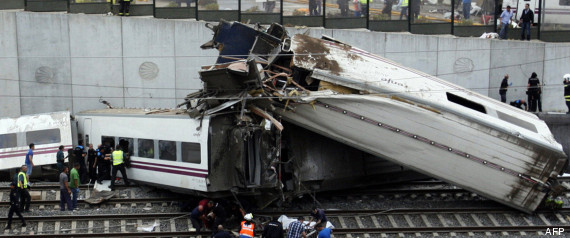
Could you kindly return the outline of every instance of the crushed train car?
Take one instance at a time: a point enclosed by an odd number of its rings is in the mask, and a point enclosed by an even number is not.
[[[279,131],[283,129],[280,120],[299,126],[363,151],[466,189],[525,212],[533,212],[547,194],[556,194],[565,189],[555,180],[565,167],[567,160],[561,145],[556,142],[546,124],[534,115],[427,74],[400,65],[394,62],[325,36],[321,39],[300,35],[289,36],[282,26],[274,23],[267,29],[222,21],[218,26],[209,26],[214,32],[214,38],[201,47],[220,50],[216,64],[203,67],[200,74],[205,87],[199,92],[188,95],[185,103],[191,116],[198,117],[234,112],[238,121],[246,122],[251,120],[248,115],[254,114],[273,123]]]

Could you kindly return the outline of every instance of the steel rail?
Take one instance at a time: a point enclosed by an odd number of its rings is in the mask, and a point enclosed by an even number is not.
[[[445,214],[449,213],[454,214],[477,213],[522,213],[516,209],[505,207],[472,207],[470,208],[418,208],[420,209],[408,208],[382,209],[352,210],[325,210],[326,215],[332,217],[336,216],[357,215],[364,215],[391,214],[389,215],[398,214]],[[255,214],[261,217],[261,215],[266,216],[285,215],[289,216],[308,215],[307,211],[260,211]],[[540,209],[535,212],[538,213],[550,213],[554,212],[565,213],[570,213],[570,208],[562,208],[557,210]]]
[[[183,198],[173,197],[164,197],[160,198],[121,198],[111,199],[101,203],[101,204],[110,203],[114,204],[121,203],[136,203],[163,202],[178,201],[183,200]],[[46,201],[31,201],[31,205],[57,205],[61,204],[59,200],[50,200]],[[0,206],[9,206],[11,202],[5,201],[1,202],[0,201]],[[82,199],[77,201],[80,204],[90,204],[85,202],[86,201]]]

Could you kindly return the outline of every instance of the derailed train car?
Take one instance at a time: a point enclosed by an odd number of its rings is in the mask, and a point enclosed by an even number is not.
[[[204,89],[187,97],[186,105],[190,114],[195,116],[206,115],[210,112],[222,113],[231,105],[237,105],[241,115],[252,113],[274,122],[279,118],[327,137],[419,172],[448,182],[525,212],[533,212],[548,194],[555,195],[566,189],[555,180],[565,167],[567,160],[561,145],[556,142],[546,124],[533,115],[435,77],[425,74],[327,37],[318,39],[303,35],[288,36],[283,27],[274,23],[269,29],[254,28],[238,23],[223,22],[213,27],[214,39],[201,47],[219,49],[220,54],[215,65],[204,67],[200,74],[204,84]]]

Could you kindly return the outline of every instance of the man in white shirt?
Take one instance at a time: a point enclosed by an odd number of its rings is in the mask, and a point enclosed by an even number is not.
[[[501,17],[500,15],[501,23],[501,30],[499,35],[501,39],[506,39],[507,37],[507,35],[509,24],[513,15],[513,13],[510,6],[507,6],[506,10],[502,12]]]

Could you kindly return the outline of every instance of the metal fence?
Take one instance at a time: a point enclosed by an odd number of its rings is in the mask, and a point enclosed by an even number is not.
[[[515,13],[514,22],[509,28],[509,39],[520,39],[521,30],[516,23],[525,4],[528,3],[535,14],[534,20],[535,24],[531,27],[531,38],[554,42],[570,42],[570,0],[444,0],[133,0],[130,9],[131,16],[153,16],[157,18],[182,19],[193,19],[211,21],[226,20],[265,24],[277,22],[287,26],[298,26],[321,27],[336,29],[365,28],[373,31],[392,32],[410,32],[416,34],[450,34],[458,36],[480,36],[486,32],[498,32],[501,26],[499,17],[507,5],[511,5]],[[119,10],[119,0],[1,0],[0,9],[24,9],[28,11],[44,12],[63,11],[71,13],[102,14],[112,13],[117,14]]]

